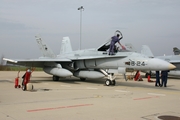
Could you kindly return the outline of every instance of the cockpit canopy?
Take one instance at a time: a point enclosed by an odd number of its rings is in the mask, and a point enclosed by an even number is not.
[[[126,50],[122,49],[120,45],[119,47],[119,44],[116,44],[115,47],[115,52],[136,52],[136,50],[133,46],[132,44],[129,43],[125,44],[125,46]],[[105,51],[103,52],[108,51],[109,51],[111,39],[110,39],[105,43],[101,45],[101,46],[97,48],[97,51]]]

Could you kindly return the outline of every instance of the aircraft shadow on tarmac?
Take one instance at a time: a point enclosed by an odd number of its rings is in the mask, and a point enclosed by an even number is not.
[[[77,78],[62,78],[58,81],[53,81],[51,77],[43,77],[43,80],[41,77],[41,80],[36,79],[32,80],[31,79],[31,83],[36,83],[51,82],[63,83],[70,84],[79,84],[83,85],[84,83],[97,84],[95,85],[99,86],[101,85],[106,87],[106,85],[104,83],[105,79],[88,79],[84,81],[80,80]],[[179,89],[176,89],[172,87],[175,85],[167,85],[169,86],[165,88],[163,87],[155,87],[155,82],[152,82],[148,84],[143,83],[145,82],[139,81],[127,81],[117,80],[116,83],[116,85],[111,87],[117,87],[115,86],[119,87],[123,86],[124,87],[133,87],[148,88],[158,89],[165,90],[171,90],[180,91]]]
[[[12,81],[8,80],[0,80],[0,83],[8,82],[9,83],[14,83]]]
[[[104,79],[98,79],[100,80],[94,79],[88,79],[84,81],[80,80],[77,78],[60,78],[60,80],[58,81],[53,81],[52,78],[49,77],[48,79],[47,77],[42,80],[35,79],[31,80],[31,83],[36,83],[51,82],[65,83],[70,84],[79,84],[88,83],[102,85],[104,84]]]

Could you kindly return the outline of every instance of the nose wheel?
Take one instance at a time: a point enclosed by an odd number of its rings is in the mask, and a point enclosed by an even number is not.
[[[107,79],[105,81],[105,85],[108,86],[113,85],[114,87],[116,83],[115,78],[114,76],[113,78],[114,74],[112,73],[111,73],[107,75]]]
[[[108,86],[112,85],[115,86],[116,82],[114,78],[114,80],[107,79],[105,82],[105,85]]]

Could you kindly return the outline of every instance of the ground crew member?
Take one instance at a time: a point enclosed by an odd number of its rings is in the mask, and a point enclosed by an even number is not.
[[[109,55],[114,55],[114,48],[116,43],[118,42],[123,49],[125,47],[121,45],[120,40],[123,38],[122,35],[120,39],[119,36],[121,35],[117,34],[116,36],[111,37],[111,39],[112,39],[110,44]]]
[[[156,71],[156,80],[155,85],[156,87],[161,86],[160,81],[159,71]]]
[[[167,71],[161,71],[161,75],[162,81],[161,88],[162,86],[167,87],[167,82],[168,74],[169,70],[165,70]]]

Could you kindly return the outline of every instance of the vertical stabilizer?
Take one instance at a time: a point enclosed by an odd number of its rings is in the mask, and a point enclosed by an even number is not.
[[[69,37],[63,37],[63,38],[60,50],[60,54],[64,54],[72,52],[71,42],[70,41]]]
[[[56,56],[55,55],[51,49],[49,48],[47,44],[43,43],[42,39],[39,37],[35,36],[38,46],[43,55],[43,57],[48,57],[52,58]]]
[[[173,48],[174,55],[180,55],[180,50],[176,47]]]
[[[148,46],[146,45],[142,45],[141,54],[147,55],[149,57],[153,58],[154,56],[152,52]]]

